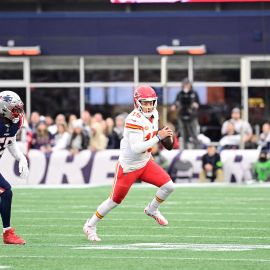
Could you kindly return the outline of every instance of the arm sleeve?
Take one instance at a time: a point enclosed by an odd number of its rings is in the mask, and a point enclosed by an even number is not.
[[[12,136],[11,143],[7,145],[7,147],[9,151],[16,160],[19,161],[23,159],[27,159],[25,157],[19,148],[17,143],[16,141],[16,137],[14,136],[13,138]]]
[[[138,154],[146,151],[159,141],[158,137],[156,136],[146,141],[143,140],[143,132],[141,131],[131,131],[129,135],[129,141],[131,148],[132,151]]]

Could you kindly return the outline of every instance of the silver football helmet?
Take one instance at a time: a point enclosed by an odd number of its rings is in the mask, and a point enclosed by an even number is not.
[[[14,123],[17,123],[24,114],[24,110],[23,107],[24,105],[20,98],[15,92],[11,91],[3,91],[1,92],[0,93],[0,114],[9,119]]]

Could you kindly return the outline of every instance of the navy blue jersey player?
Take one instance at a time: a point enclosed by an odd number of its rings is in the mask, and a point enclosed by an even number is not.
[[[11,91],[4,91],[0,93],[0,158],[1,158],[6,148],[7,148],[12,155],[19,163],[19,170],[21,178],[26,178],[29,174],[28,167],[27,159],[20,150],[16,142],[16,134],[20,129],[23,123],[24,112],[23,107],[23,103],[20,98],[17,94]],[[25,242],[22,238],[15,234],[14,229],[10,224],[11,215],[12,193],[11,186],[5,178],[0,174],[0,213],[3,225],[3,242],[6,244],[25,244]]]

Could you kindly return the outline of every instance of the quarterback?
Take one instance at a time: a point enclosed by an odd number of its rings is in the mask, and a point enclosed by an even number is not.
[[[11,91],[2,91],[0,94],[0,158],[1,158],[6,147],[9,151],[19,163],[19,170],[21,178],[26,178],[28,175],[28,165],[26,157],[22,153],[19,149],[16,140],[16,134],[20,129],[23,123],[24,112],[23,109],[23,103],[20,98],[17,94]],[[22,238],[15,234],[14,228],[10,227],[11,211],[12,197],[12,193],[11,186],[5,178],[0,174],[0,213],[3,225],[3,242],[6,244],[17,244],[22,245],[26,243]]]
[[[84,232],[90,241],[99,241],[101,240],[97,234],[96,227],[97,223],[114,208],[120,204],[127,194],[133,183],[137,180],[141,180],[159,187],[155,196],[148,206],[144,209],[144,213],[156,220],[159,225],[164,226],[168,225],[168,222],[158,209],[160,205],[172,192],[174,188],[173,183],[170,177],[153,159],[151,155],[151,148],[157,143],[165,138],[174,136],[172,130],[167,127],[160,130],[158,128],[158,113],[156,109],[157,103],[157,96],[154,90],[148,86],[140,86],[134,92],[134,109],[126,118],[123,137],[120,146],[120,156],[116,168],[114,183],[110,197],[102,203],[92,217],[88,219],[83,227]]]

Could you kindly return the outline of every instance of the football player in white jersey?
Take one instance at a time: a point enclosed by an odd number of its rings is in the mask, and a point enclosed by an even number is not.
[[[85,234],[90,241],[99,241],[101,240],[97,234],[96,229],[97,223],[114,208],[120,204],[127,194],[130,188],[135,181],[139,179],[143,181],[159,187],[154,198],[144,210],[145,214],[155,219],[157,223],[163,226],[168,225],[168,222],[158,209],[161,203],[173,192],[174,186],[170,177],[153,159],[151,155],[151,147],[168,136],[173,136],[172,130],[166,127],[158,131],[158,113],[156,109],[157,103],[157,96],[154,90],[148,86],[140,86],[134,92],[134,110],[126,117],[123,139],[121,140],[119,161],[116,168],[115,178],[110,197],[101,204],[93,216],[87,220],[83,228]]]

